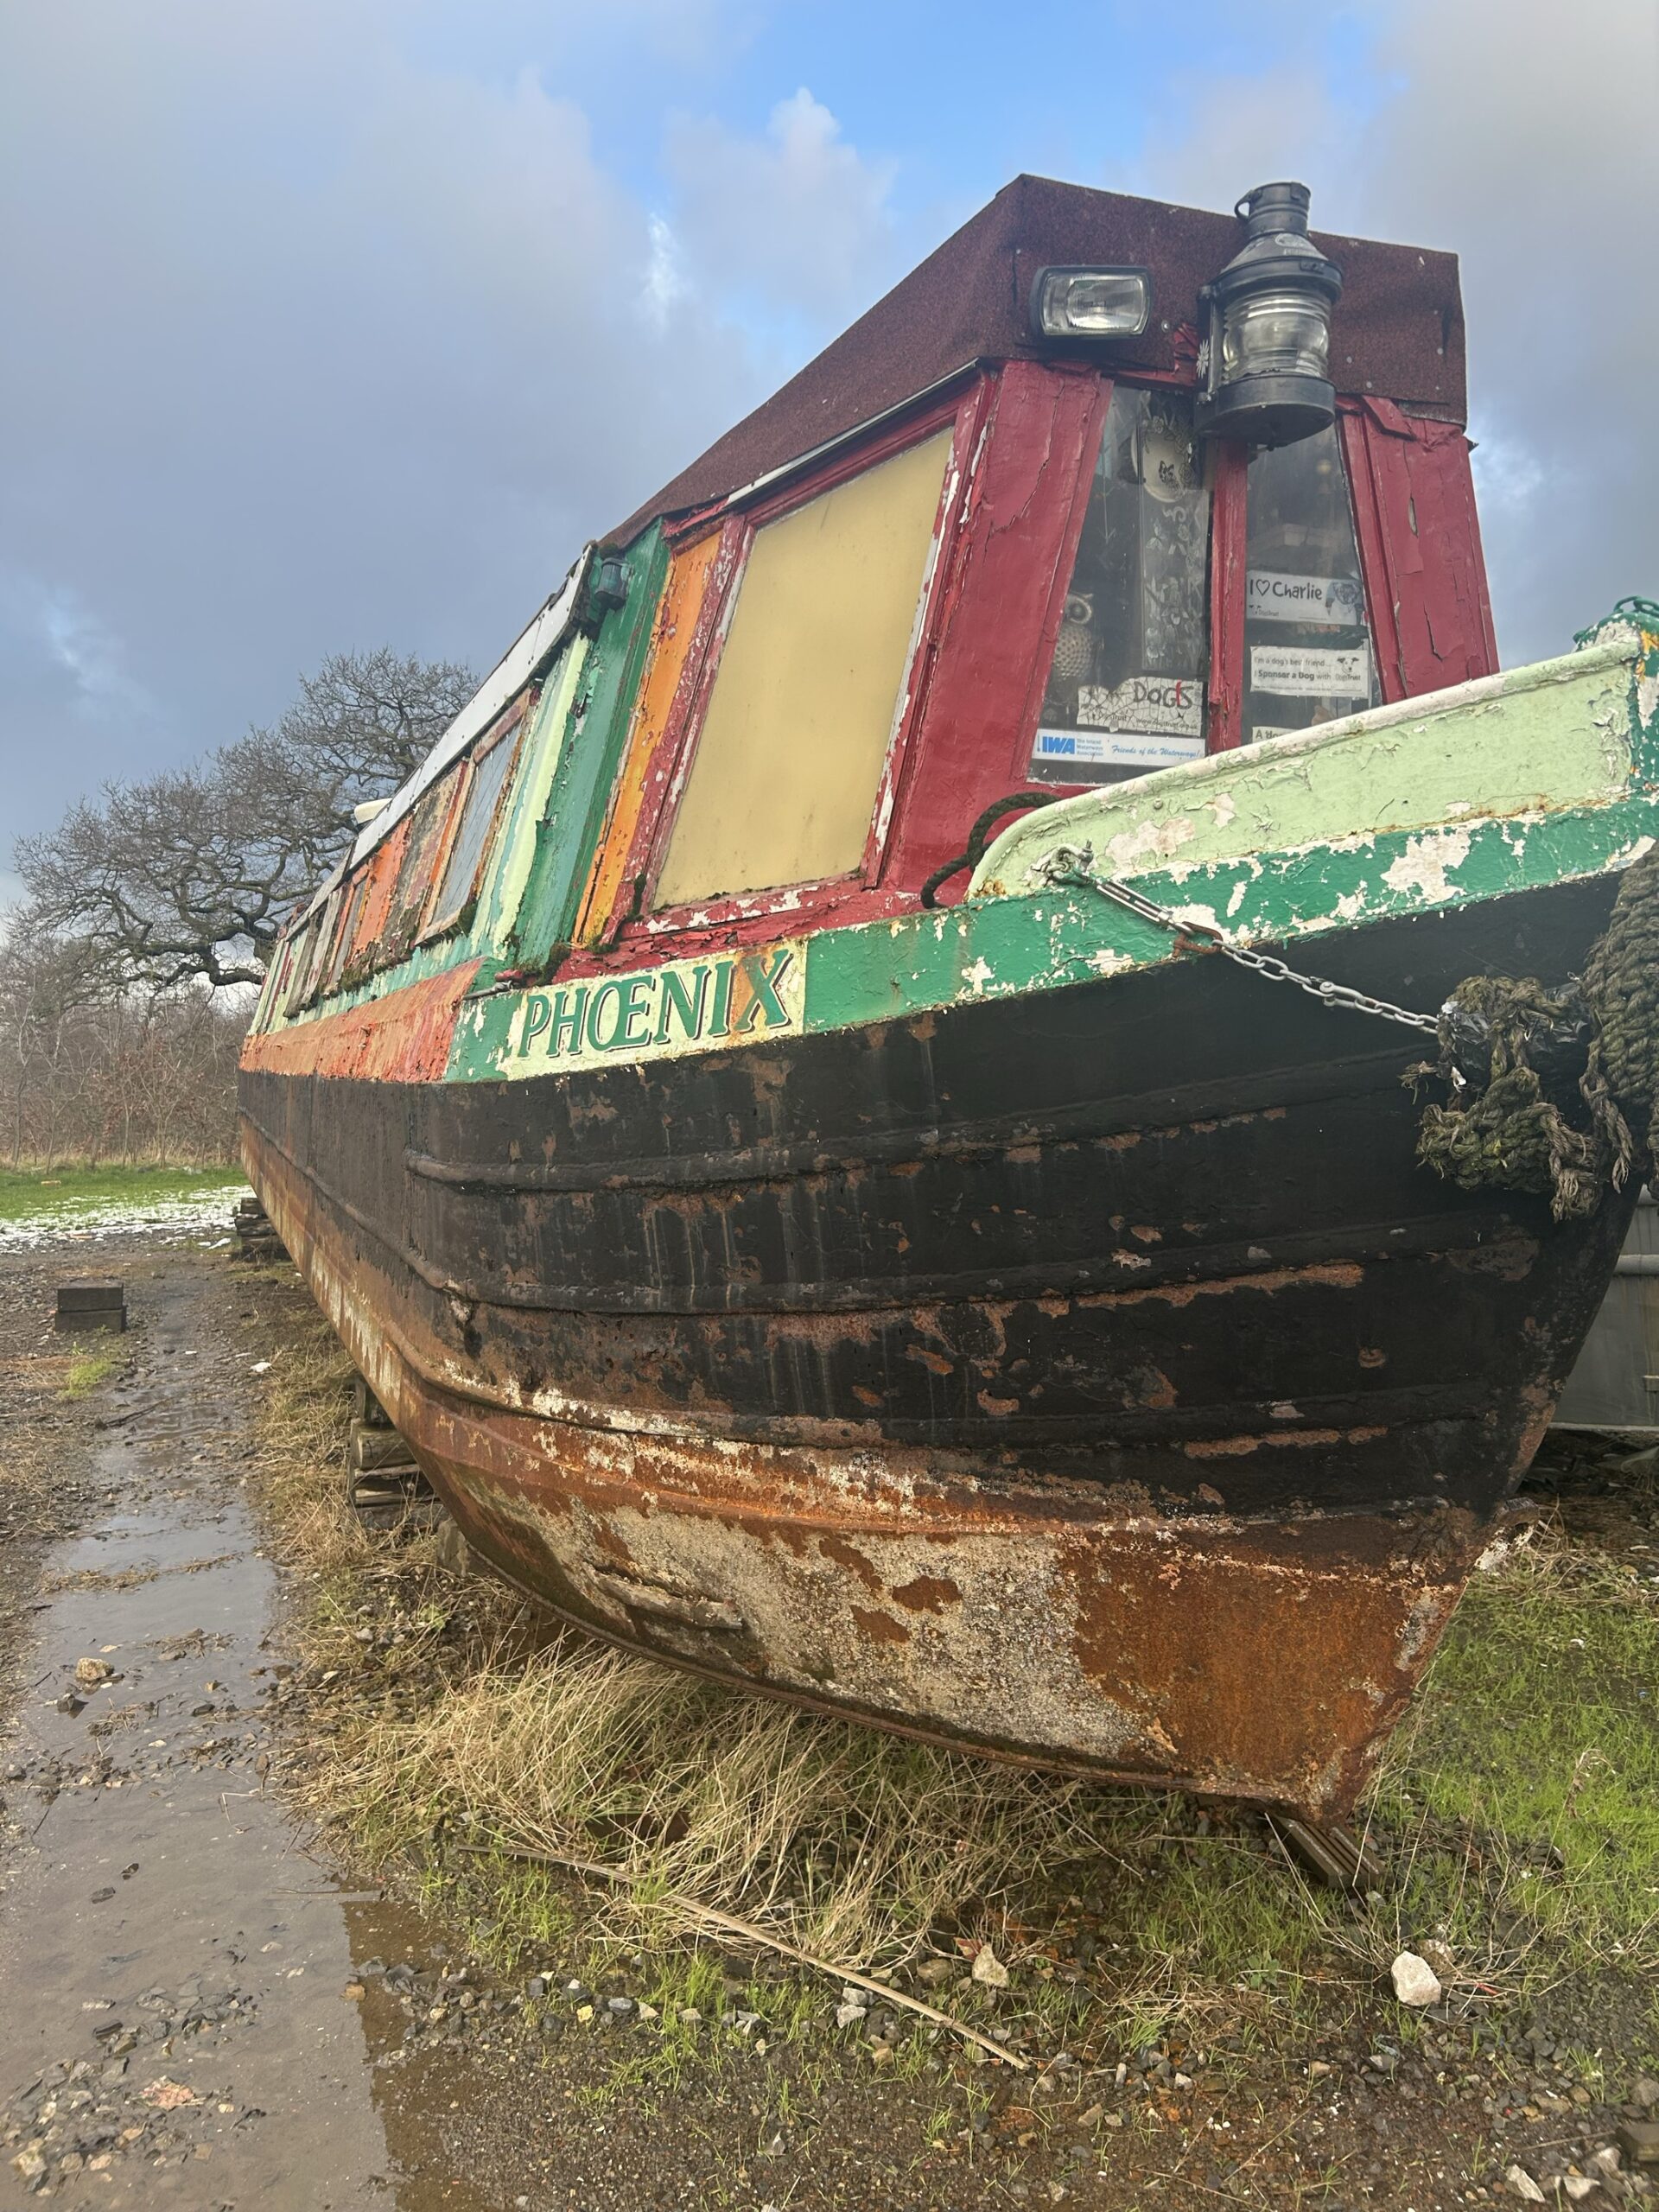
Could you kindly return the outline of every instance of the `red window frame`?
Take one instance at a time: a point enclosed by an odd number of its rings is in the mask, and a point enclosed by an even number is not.
[[[961,854],[970,826],[995,798],[1034,788],[1048,804],[1101,786],[1029,782],[1031,753],[1115,382],[1095,365],[1018,360],[979,373],[966,388],[717,521],[703,513],[671,534],[682,545],[714,527],[721,536],[677,692],[653,760],[613,910],[569,963],[572,973],[634,963],[647,947],[659,953],[772,937],[785,916],[810,928],[830,912],[845,923],[912,910],[927,876]],[[902,711],[888,749],[861,868],[849,875],[651,912],[648,907],[756,529],[950,423],[956,434]],[[1497,666],[1465,437],[1460,428],[1370,399],[1340,403],[1339,429],[1382,699],[1389,702],[1487,672]],[[1211,488],[1208,753],[1240,745],[1245,669],[1248,451],[1223,443],[1217,448]],[[1197,379],[1191,366],[1122,381],[1191,391]],[[965,868],[943,888],[943,903],[960,898],[969,877]]]
[[[635,888],[636,912],[612,918],[608,943],[635,947],[666,938],[686,942],[747,924],[769,924],[783,913],[808,921],[879,886],[884,874],[899,790],[932,663],[934,635],[965,489],[971,474],[986,405],[986,379],[976,379],[967,389],[918,411],[817,467],[799,471],[784,486],[725,517],[695,642],[653,763],[654,803],[643,806],[620,881]],[[951,439],[906,665],[903,696],[890,733],[859,866],[847,874],[652,910],[651,902],[677,816],[755,537],[763,527],[949,429]],[[682,544],[708,525],[701,521],[671,536]]]

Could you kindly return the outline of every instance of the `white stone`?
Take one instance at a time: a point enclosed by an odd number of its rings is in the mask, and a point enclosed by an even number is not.
[[[1007,1968],[997,1957],[991,1944],[988,1942],[982,1946],[972,1962],[971,1977],[976,1981],[990,1987],[1001,1988],[1008,1986],[1009,1976]]]
[[[1414,2008],[1426,2007],[1439,2002],[1442,1995],[1442,1985],[1428,1963],[1415,1953],[1407,1950],[1399,1954],[1392,1961],[1391,1976],[1395,1993],[1400,2002]]]
[[[1527,2202],[1541,2204],[1547,2202],[1544,2193],[1534,2178],[1519,2164],[1512,2164],[1505,2173],[1505,2183],[1515,2196]]]

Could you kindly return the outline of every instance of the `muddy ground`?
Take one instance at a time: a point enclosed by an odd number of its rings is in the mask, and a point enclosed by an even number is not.
[[[293,1277],[240,1268],[226,1253],[129,1237],[96,1249],[0,1255],[0,2202],[233,2208],[581,2208],[1049,2205],[1085,2208],[1385,2207],[1414,2212],[1489,2202],[1643,2202],[1651,2184],[1615,2147],[1649,2087],[1618,2066],[1592,2088],[1542,2027],[1495,2041],[1450,2019],[1392,2043],[1382,2004],[1373,2027],[1333,2035],[1328,2056],[1286,2064],[1269,2049],[1143,2048],[1089,2070],[1051,2052],[1031,2075],[969,2064],[949,2037],[903,2079],[875,2061],[864,2023],[836,2029],[833,1985],[817,2030],[769,2034],[766,1961],[728,1959],[727,2019],[709,2021],[706,2053],[675,2079],[642,2062],[658,2028],[639,2012],[640,1976],[570,1987],[572,1961],[543,1956],[492,1977],[452,1929],[402,1897],[332,1865],[277,1783],[318,1725],[293,1635],[304,1570],[274,1565],[260,1516],[256,1437],[259,1370],[305,1308]],[[94,1267],[125,1280],[132,1317],[118,1371],[80,1399],[49,1313],[56,1280]]]

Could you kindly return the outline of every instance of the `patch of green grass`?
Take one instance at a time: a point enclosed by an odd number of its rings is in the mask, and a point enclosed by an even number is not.
[[[60,1395],[67,1400],[74,1401],[84,1399],[124,1365],[123,1351],[118,1344],[106,1348],[80,1355],[74,1358],[62,1383]]]
[[[239,1168],[232,1166],[187,1166],[105,1165],[92,1166],[68,1164],[50,1169],[0,1169],[0,1221],[30,1219],[59,1212],[86,1211],[104,1205],[140,1206],[162,1200],[191,1198],[238,1187],[245,1181]]]

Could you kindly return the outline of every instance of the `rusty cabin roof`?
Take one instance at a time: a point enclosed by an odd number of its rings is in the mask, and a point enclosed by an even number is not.
[[[1021,175],[764,404],[737,424],[611,535],[622,544],[653,519],[714,503],[898,406],[970,365],[1055,355],[1032,337],[1027,314],[1032,282],[1041,266],[1068,264],[1138,264],[1153,272],[1153,323],[1141,340],[1114,341],[1097,354],[1103,367],[1169,371],[1175,364],[1174,334],[1196,321],[1198,289],[1230,259],[1243,235],[1236,218]],[[1332,377],[1339,392],[1372,395],[1460,424],[1465,421],[1464,325],[1456,255],[1315,232],[1315,244],[1344,270],[1344,289],[1333,316]]]

